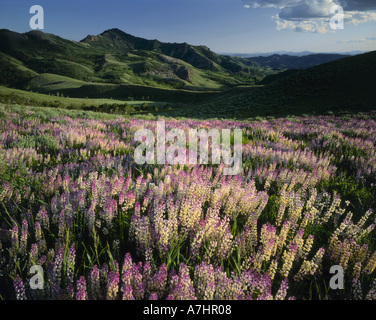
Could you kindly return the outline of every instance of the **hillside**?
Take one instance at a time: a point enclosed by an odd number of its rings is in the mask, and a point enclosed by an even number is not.
[[[278,116],[326,113],[330,111],[335,113],[347,111],[356,112],[376,109],[375,80],[374,70],[376,70],[376,51],[345,58],[303,70],[297,70],[286,74],[266,85],[247,88],[242,92],[219,97],[200,103],[190,110],[179,109],[164,114],[166,115],[188,117],[193,114],[200,118],[206,118],[217,117],[242,119],[259,116]]]

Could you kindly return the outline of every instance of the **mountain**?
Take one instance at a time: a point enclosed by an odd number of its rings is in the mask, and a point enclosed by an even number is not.
[[[261,56],[265,57],[275,55],[288,55],[298,57],[309,55],[318,54],[336,54],[348,56],[356,55],[366,53],[370,51],[361,51],[357,50],[357,51],[335,52],[319,52],[303,51],[299,52],[293,51],[280,51],[266,52],[244,53],[217,53],[223,55],[235,56],[245,58],[259,57]]]
[[[325,63],[348,57],[348,55],[332,54],[311,54],[298,57],[289,55],[281,55],[276,54],[269,56],[263,56],[248,58],[248,59],[256,62],[264,67],[269,67],[275,69],[304,69],[308,68]]]
[[[157,40],[149,40],[133,36],[118,29],[110,29],[98,35],[89,35],[79,42],[67,40],[52,34],[44,33],[40,31],[33,31],[22,34],[3,29],[0,32],[0,83],[12,87],[36,91],[44,93],[55,93],[59,91],[65,95],[82,97],[84,91],[97,96],[101,94],[110,95],[113,89],[109,84],[128,86],[129,91],[132,96],[132,86],[141,86],[150,88],[171,89],[181,89],[193,91],[222,90],[236,86],[253,84],[268,75],[275,73],[269,68],[234,57],[218,55],[205,46],[195,46],[184,43],[164,43]],[[50,79],[57,80],[50,83]],[[83,88],[91,90],[80,90]]]

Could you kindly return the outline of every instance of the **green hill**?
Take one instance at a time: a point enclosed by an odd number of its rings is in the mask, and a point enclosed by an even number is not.
[[[284,74],[277,75],[268,84],[244,89],[241,93],[234,92],[222,97],[217,96],[209,101],[202,102],[189,110],[180,109],[164,114],[171,116],[181,116],[185,117],[195,114],[202,118],[218,117],[229,118],[235,117],[239,119],[261,116],[275,116],[298,115],[311,113],[342,112],[346,111],[355,112],[376,109],[375,80],[374,70],[376,70],[376,51],[354,56],[319,65],[308,69],[291,71]]]

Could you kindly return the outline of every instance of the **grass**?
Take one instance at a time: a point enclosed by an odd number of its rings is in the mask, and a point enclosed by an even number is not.
[[[60,96],[56,96],[9,88],[0,86],[0,102],[5,103],[32,106],[52,107],[66,109],[70,109],[83,110],[87,108],[94,107],[91,109],[97,109],[103,105],[119,105],[119,106],[127,104],[139,108],[145,104],[151,107],[165,105],[165,103],[145,100],[130,100],[108,99],[71,98]],[[65,79],[60,76],[55,77],[54,75],[46,77],[50,79],[59,80]],[[61,86],[57,92],[62,91]]]

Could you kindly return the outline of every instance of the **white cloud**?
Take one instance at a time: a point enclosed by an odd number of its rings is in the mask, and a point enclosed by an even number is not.
[[[344,9],[344,24],[357,25],[368,22],[376,21],[376,12],[371,11],[376,9],[376,0],[242,0],[248,8],[277,8],[281,10],[274,18],[276,22],[278,30],[289,29],[299,32],[310,32],[321,33],[334,32],[330,27],[330,18],[334,15],[330,13],[330,8],[335,5],[341,5]]]
[[[322,33],[333,32],[329,25],[329,20],[324,18],[319,18],[307,20],[293,21],[282,19],[278,17],[276,17],[277,30],[290,29],[296,32]]]
[[[349,11],[345,12],[345,18],[344,16],[345,23],[356,25],[363,23],[374,21],[376,21],[376,12],[368,12],[352,11]]]
[[[332,0],[313,0],[311,1],[301,1],[296,5],[283,8],[279,14],[279,18],[287,20],[302,19],[310,19],[315,18],[328,17],[330,13],[330,8],[337,4]]]
[[[277,8],[281,9],[285,7],[292,6],[297,4],[302,0],[243,0],[243,2],[249,5],[254,8]]]

